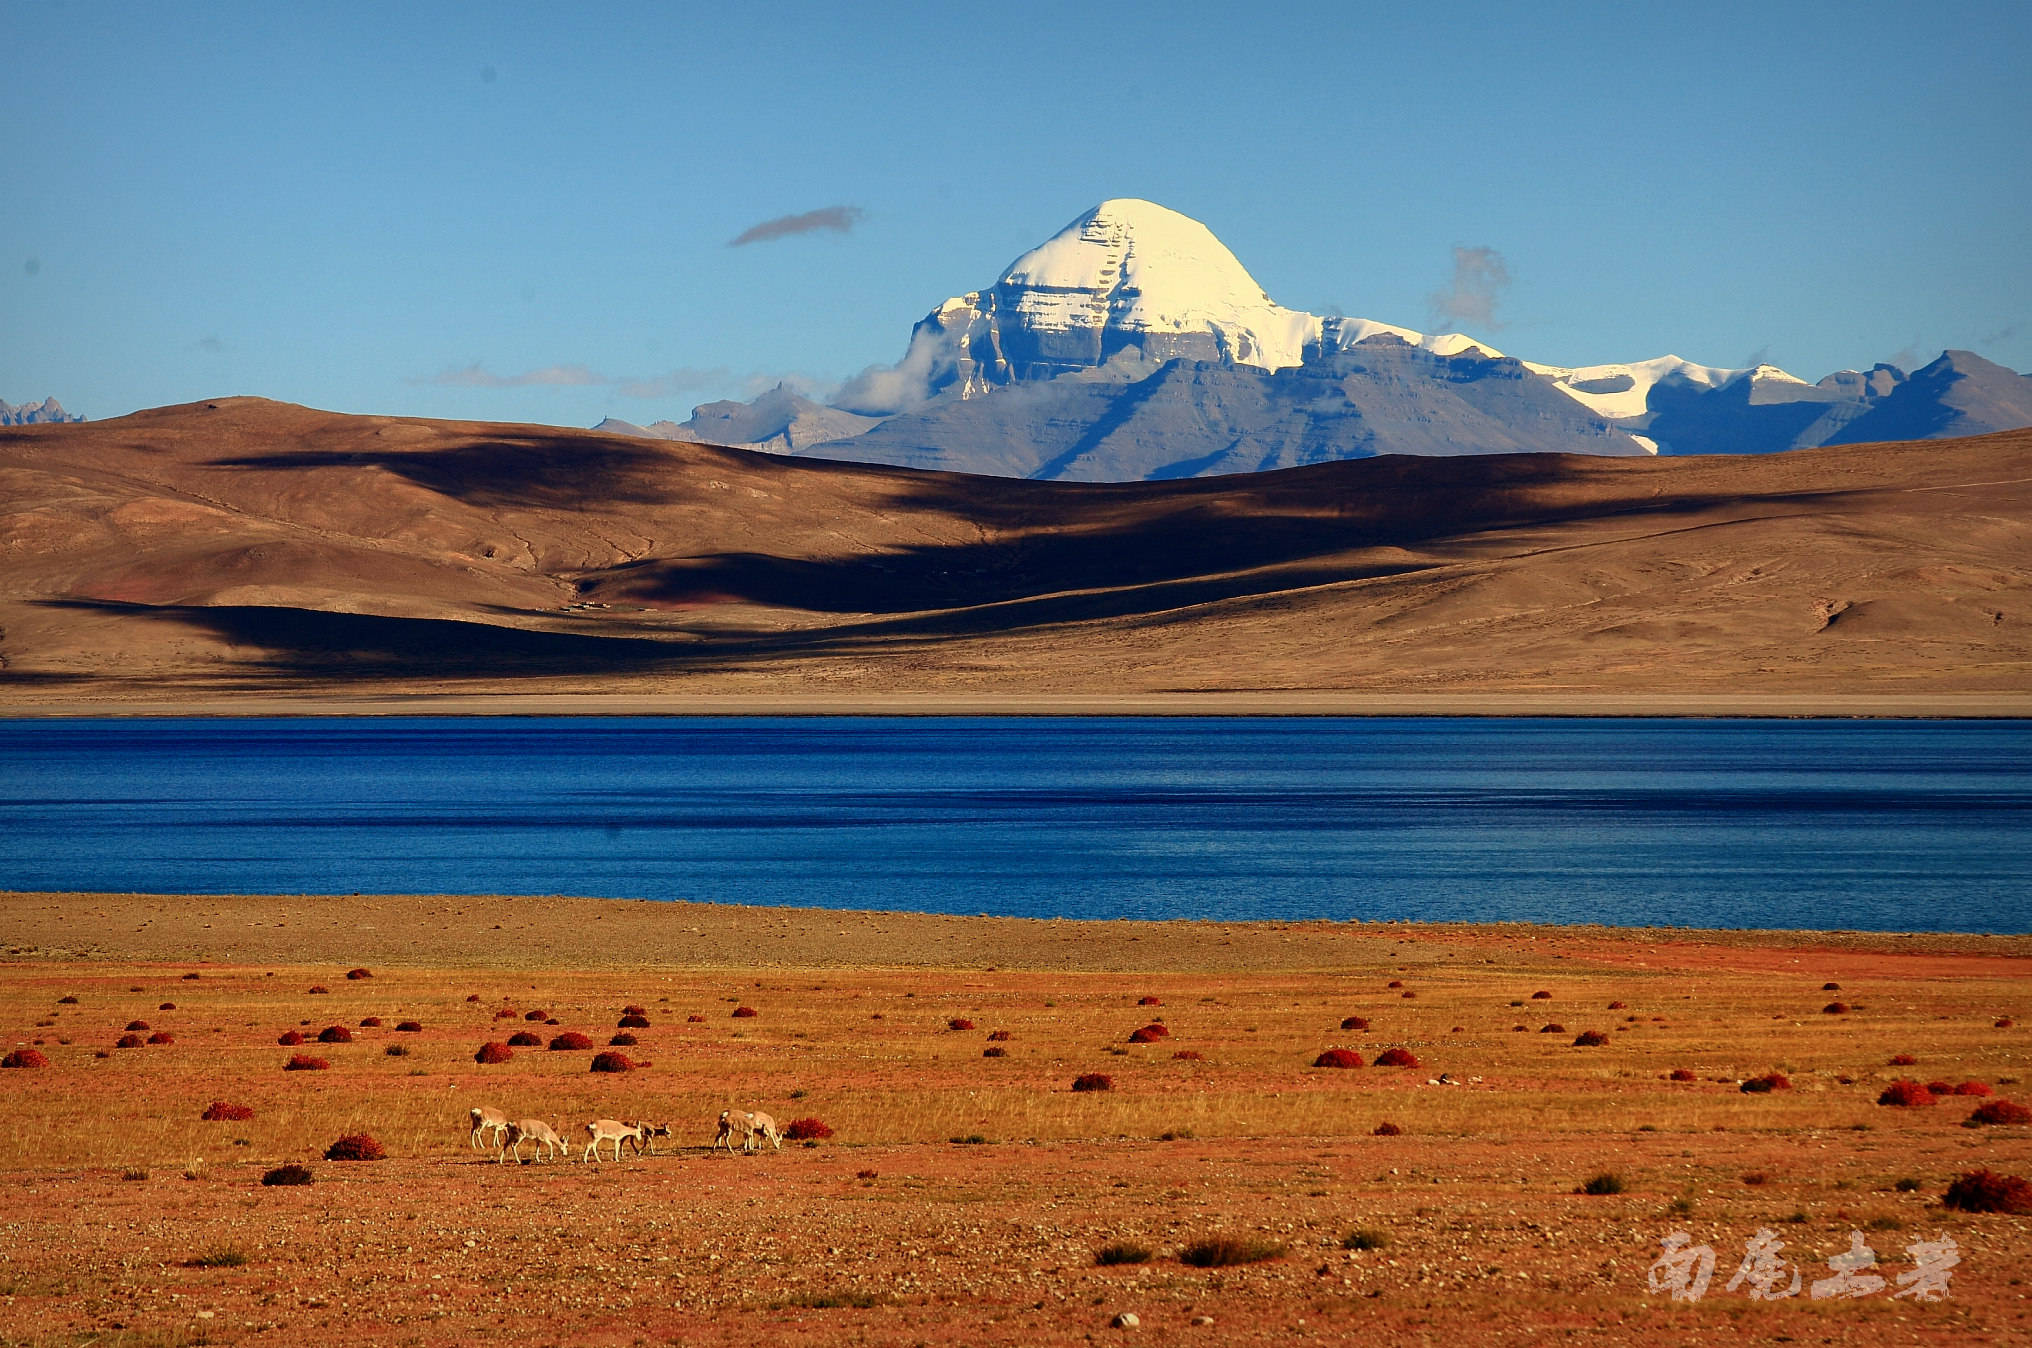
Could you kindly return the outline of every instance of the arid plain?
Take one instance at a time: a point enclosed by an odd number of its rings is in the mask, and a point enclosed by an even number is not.
[[[88,424],[0,429],[0,700],[15,712],[139,708],[503,709],[503,699],[576,696],[569,710],[1210,710],[2025,714],[2032,698],[2032,432],[1757,456],[1638,460],[1543,454],[1359,460],[1243,477],[1121,485],[1047,484],[827,463],[554,428],[340,415],[255,399],[221,399]]]
[[[0,1073],[12,1118],[0,1147],[0,1181],[13,1196],[0,1248],[0,1341],[12,1343],[739,1343],[1528,1342],[1556,1334],[1603,1342],[2006,1343],[2032,1332],[2025,1254],[2032,1219],[1942,1207],[1955,1175],[2032,1170],[2032,1129],[1963,1126],[1986,1099],[2027,1100],[2032,938],[1339,924],[1077,923],[557,899],[12,895],[0,900],[7,940],[0,1006],[9,1046],[39,1046],[48,1066]],[[470,1146],[465,1112],[479,1103],[580,1128],[599,1115],[670,1121],[675,1137],[653,1158],[504,1166]],[[1809,1287],[1861,1231],[1887,1284],[1860,1298],[1761,1301],[1725,1286],[1759,1229],[1775,1231]],[[718,1110],[729,1105],[825,1122],[832,1137],[745,1157],[707,1151]],[[497,1066],[473,1061],[482,1043],[578,1030],[603,1048],[628,1004],[647,1010],[628,1074],[590,1073],[591,1052],[527,1047]],[[1703,1299],[1681,1304],[1647,1286],[1647,1271],[1674,1230],[1714,1249],[1717,1269]],[[1893,1297],[1913,1245],[1948,1237],[1959,1253],[1945,1300]],[[1195,1243],[1224,1237],[1268,1247],[1261,1261],[1202,1269],[1180,1258]],[[1875,1103],[1891,1081],[1987,1087],[1916,1108]],[[333,1140],[363,1131],[388,1149],[379,1162],[320,1160]],[[310,1187],[263,1187],[263,1172],[292,1161],[312,1168]],[[251,1108],[246,1121],[202,1121],[214,1099]],[[135,1020],[172,1042],[115,1048]],[[1109,1245],[1143,1248],[1147,1262],[1097,1263]],[[1361,1068],[1314,1067],[1334,1047],[1357,1052]],[[1746,1094],[1739,1084],[1775,1071],[1790,1088]],[[1373,1065],[1391,1047],[1411,1050],[1417,1068]],[[323,1057],[327,1071],[284,1071],[294,1053]],[[1070,1089],[1087,1072],[1112,1078],[1104,1093]],[[1576,1192],[1607,1172],[1621,1192]]]

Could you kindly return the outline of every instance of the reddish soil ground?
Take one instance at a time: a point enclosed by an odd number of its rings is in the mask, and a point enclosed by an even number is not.
[[[1981,1080],[2001,1098],[2031,1101],[2032,940],[2013,938],[1293,924],[1083,924],[532,899],[249,899],[20,895],[0,897],[0,1025],[7,1047],[38,1046],[49,1067],[0,1073],[12,1125],[0,1145],[0,1342],[35,1344],[917,1344],[1536,1342],[1553,1333],[1598,1342],[2006,1343],[2032,1338],[2025,1269],[2032,1217],[1955,1213],[1939,1201],[1954,1176],[1980,1167],[2032,1175],[2032,1127],[1964,1128],[1977,1097],[1900,1110],[1873,1103],[1890,1079]],[[589,1052],[523,1049],[499,1067],[472,1060],[536,1009],[603,1046],[629,1003],[649,1010],[628,1075],[588,1073]],[[482,1103],[565,1125],[572,1160],[507,1166],[469,1145],[466,1110]],[[832,1140],[745,1155],[708,1152],[719,1109],[732,1106],[828,1122]],[[1646,1283],[1665,1237],[1681,1230],[1716,1253],[1714,1280],[1698,1302],[1676,1302]],[[584,1121],[602,1116],[670,1121],[663,1154],[584,1164]],[[1725,1287],[1759,1230],[1777,1233],[1802,1295],[1769,1303]],[[1859,1231],[1891,1284],[1854,1300],[1807,1296]],[[1942,1301],[1893,1296],[1914,1245],[1948,1237],[1960,1254]],[[354,1042],[316,1045],[330,1071],[284,1073],[280,1033],[349,1025]],[[1197,1269],[1179,1256],[1216,1235],[1271,1247],[1260,1263]],[[1344,1045],[1365,1056],[1409,1046],[1422,1068],[1313,1069],[1319,1052]],[[386,1145],[386,1161],[327,1162],[323,1148],[358,1131]],[[168,1046],[111,1047],[132,1019],[174,1034]],[[261,1174],[288,1161],[311,1167],[310,1187],[262,1187]],[[251,1121],[201,1121],[215,1098],[251,1106]],[[1145,1246],[1147,1263],[1097,1264],[1109,1244]],[[1751,1096],[1738,1083],[1775,1070],[1793,1089]],[[1075,1075],[1109,1074],[1113,1091],[1073,1094]],[[1155,1020],[1172,1035],[1131,1046],[1129,1032]],[[1607,1172],[1621,1192],[1576,1192]]]

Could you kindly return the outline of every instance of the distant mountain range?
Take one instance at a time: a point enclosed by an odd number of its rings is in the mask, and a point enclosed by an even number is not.
[[[17,406],[0,399],[0,425],[17,425],[71,423],[83,423],[86,419],[82,416],[67,414],[55,397],[49,397],[38,403],[30,403]]]
[[[742,446],[804,456],[1049,480],[1153,480],[1266,470],[1384,454],[1447,455],[1537,451],[1617,455],[1759,453],[1830,444],[1968,435],[2032,425],[2032,378],[1957,350],[1910,374],[1889,365],[1836,373],[1812,385],[1770,365],[1726,370],[1673,357],[1571,369],[1518,360],[1461,333],[1429,334],[1371,320],[1318,316],[1277,306],[1205,225],[1145,200],[1105,201],[1014,262],[991,288],[946,300],[916,325],[903,360],[852,379],[827,407],[781,386],[752,401],[705,404],[684,423],[601,422],[602,431]]]

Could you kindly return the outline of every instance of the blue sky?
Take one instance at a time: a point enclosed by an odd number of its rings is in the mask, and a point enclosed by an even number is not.
[[[792,376],[822,387],[901,356],[912,324],[945,296],[988,285],[1015,256],[1105,197],[1144,196],[1206,222],[1280,303],[1432,329],[1458,246],[1497,250],[1511,279],[1476,336],[1529,359],[1575,365],[1672,353],[1722,366],[1768,360],[1805,377],[1964,346],[2021,371],[2032,362],[2032,4],[1225,5],[514,5],[0,3],[11,56],[0,94],[0,399],[57,398],[94,419],[207,396],[255,394],[345,411],[589,424],[608,414],[643,423]],[[759,222],[833,208],[850,224],[728,246]]]

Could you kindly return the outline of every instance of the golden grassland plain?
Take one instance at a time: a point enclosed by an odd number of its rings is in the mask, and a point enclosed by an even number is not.
[[[0,1155],[0,1343],[99,1343],[1074,1343],[1140,1333],[1157,1342],[1528,1342],[1556,1332],[1603,1342],[2003,1342],[2032,1335],[2028,1217],[1948,1211],[1943,1189],[1967,1170],[2032,1173],[2032,1129],[1963,1127],[1979,1096],[1902,1109],[1874,1103],[1892,1079],[1980,1083],[2007,1100],[2032,1101],[2032,938],[1328,923],[1083,923],[545,898],[207,897],[0,895],[0,1030],[49,1065],[0,1073],[9,1118]],[[1759,1229],[1778,1232],[1809,1285],[1860,1231],[1891,1279],[1913,1266],[1907,1245],[1951,1236],[1961,1253],[1947,1299],[1757,1300],[1724,1286]],[[480,1103],[555,1122],[574,1144],[571,1162],[505,1166],[470,1147],[465,1112]],[[629,1074],[590,1073],[591,1052],[523,1048],[499,1066],[473,1061],[481,1043],[577,1029],[603,1048],[630,1003],[648,1010]],[[727,1106],[824,1121],[831,1138],[738,1157],[706,1149]],[[1663,1236],[1680,1229],[1715,1249],[1718,1266],[1704,1299],[1678,1304],[1646,1284]],[[663,1154],[582,1164],[587,1119],[668,1120]],[[1215,1235],[1263,1243],[1275,1256],[1230,1267],[1190,1267],[1180,1251]],[[1419,1067],[1314,1068],[1334,1048],[1413,1051]],[[386,1146],[385,1161],[326,1162],[330,1142],[362,1131]],[[313,1169],[310,1187],[262,1187],[266,1169],[295,1161]],[[137,1019],[173,1043],[115,1048]],[[1148,1262],[1097,1264],[1108,1244],[1144,1246]],[[201,1121],[214,1099],[251,1107],[247,1121]],[[1746,1095],[1738,1083],[1775,1070],[1792,1088]],[[1576,1192],[1603,1171],[1622,1178],[1621,1193]],[[328,1071],[283,1071],[299,1051],[329,1060]],[[1070,1089],[1085,1072],[1113,1078],[1105,1093]],[[329,1025],[349,1027],[352,1043],[315,1043]],[[1130,1044],[1152,1022],[1168,1037]]]

